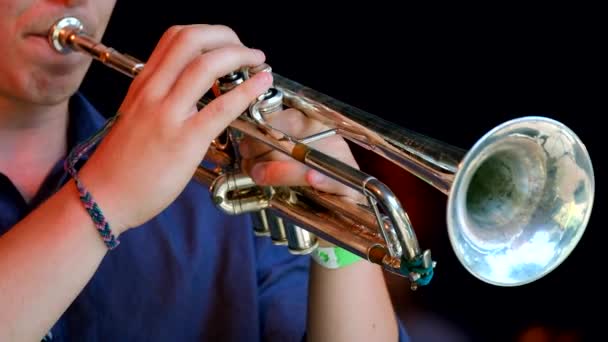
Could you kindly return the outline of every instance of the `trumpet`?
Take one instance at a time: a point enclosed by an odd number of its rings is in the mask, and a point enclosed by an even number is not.
[[[230,215],[253,214],[254,235],[270,237],[275,244],[286,246],[291,253],[301,255],[309,254],[317,248],[320,237],[410,281],[412,289],[429,284],[436,266],[429,250],[420,247],[408,214],[390,188],[374,177],[313,148],[310,143],[338,134],[353,143],[372,151],[422,180],[447,196],[447,233],[455,255],[466,270],[479,280],[497,286],[519,286],[538,280],[554,270],[569,256],[581,239],[588,224],[594,202],[595,180],[589,153],[580,138],[564,124],[546,117],[528,116],[509,120],[488,131],[470,149],[465,150],[401,127],[282,76],[265,64],[235,71],[219,79],[212,93],[203,95],[198,103],[199,108],[206,106],[214,97],[230,90],[257,72],[272,72],[274,85],[262,95],[211,144],[192,179],[208,186],[210,195],[218,209]],[[256,185],[240,168],[237,147],[242,136],[249,136],[334,179],[361,193],[367,202],[357,203],[307,187],[266,187]],[[56,22],[48,31],[49,44],[59,53],[83,53],[129,77],[136,77],[145,66],[144,62],[106,46],[88,36],[82,24],[76,17],[65,17]],[[321,121],[328,129],[307,137],[293,137],[272,126],[265,118],[268,113],[280,112],[286,108],[294,108],[311,118]]]

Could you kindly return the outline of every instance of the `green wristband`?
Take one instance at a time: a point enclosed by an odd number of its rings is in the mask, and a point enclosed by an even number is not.
[[[340,247],[320,247],[316,248],[312,254],[312,258],[315,262],[324,267],[330,269],[337,269],[345,267],[354,263],[362,259],[362,258]]]

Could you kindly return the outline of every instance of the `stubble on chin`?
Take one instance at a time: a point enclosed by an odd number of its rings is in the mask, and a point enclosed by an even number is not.
[[[36,70],[31,76],[27,85],[27,92],[32,96],[31,101],[39,105],[56,105],[65,101],[77,91],[81,84],[88,68],[87,66],[77,66],[79,67],[68,71],[61,70],[50,72],[47,70]]]

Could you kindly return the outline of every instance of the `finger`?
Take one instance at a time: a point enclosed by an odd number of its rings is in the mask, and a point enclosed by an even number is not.
[[[296,161],[292,157],[282,152],[274,150],[270,150],[268,153],[261,156],[257,158],[241,158],[241,169],[245,174],[250,175],[252,169],[254,165],[264,162],[279,161]]]
[[[361,193],[350,187],[316,170],[312,169],[306,173],[306,181],[314,188],[326,192],[345,196],[349,198],[358,202],[364,202],[364,197]]]
[[[244,66],[251,66],[259,64],[263,62],[265,58],[264,53],[258,50],[249,48],[242,46],[230,46],[216,49],[196,57],[186,68],[178,78],[171,90],[167,100],[174,104],[183,108],[190,108],[194,106],[200,97],[210,89],[217,79],[231,72]]]
[[[310,186],[306,179],[306,174],[309,170],[309,168],[302,164],[292,160],[276,160],[272,161],[260,162],[251,165],[249,172],[249,174],[256,184],[268,186]]]
[[[256,163],[251,169],[250,176],[257,184],[267,186],[309,186],[321,191],[338,195],[347,196],[354,199],[358,197],[357,192],[353,189],[331,178],[296,161],[280,160],[282,161],[271,161]]]
[[[350,151],[348,144],[340,135],[335,135],[307,144],[309,147],[347,164],[357,168],[359,167],[358,163]],[[266,144],[258,141],[250,136],[245,136],[239,143],[239,154],[246,160],[255,160],[255,162],[276,160],[279,159],[291,159],[292,157],[283,152],[273,149]]]
[[[327,128],[322,123],[308,118],[298,110],[291,108],[277,112],[265,116],[265,120],[274,128],[297,139],[300,139],[321,132]],[[239,145],[240,153],[245,158],[255,158],[269,151],[270,147],[250,137],[244,137]],[[322,141],[318,144],[324,144]],[[310,146],[318,146],[314,144]]]
[[[202,138],[203,142],[208,144],[224,130],[233,121],[246,110],[252,101],[267,91],[272,84],[272,74],[265,72],[261,72],[250,78],[230,91],[216,98],[194,115],[186,121],[189,129],[194,130],[193,135]]]
[[[327,127],[317,120],[311,119],[306,116],[299,110],[293,108],[289,108],[285,110],[272,113],[265,115],[265,121],[275,128],[293,136],[299,139],[315,134],[327,129]]]
[[[252,159],[264,156],[265,154],[269,153],[274,150],[269,146],[261,142],[256,139],[249,136],[244,136],[246,137],[241,138],[238,145],[239,150],[239,154],[244,158],[248,159]]]
[[[174,25],[165,31],[157,43],[146,63],[144,69],[140,72],[138,76],[133,83],[138,82],[144,84],[147,80],[148,76],[153,74],[153,70],[156,69],[158,64],[162,59],[170,45],[170,43],[175,35],[185,27],[181,25]]]
[[[178,75],[193,58],[208,51],[216,49],[223,46],[234,45],[243,46],[237,35],[232,30],[225,26],[221,25],[206,25],[201,25],[177,26],[170,28],[167,32],[161,39],[157,47],[153,52],[143,71],[138,77],[142,76],[140,82],[154,82],[165,87],[157,87],[160,94],[165,94],[175,81]]]

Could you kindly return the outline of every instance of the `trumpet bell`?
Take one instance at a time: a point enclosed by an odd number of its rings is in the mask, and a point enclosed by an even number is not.
[[[524,117],[505,122],[487,133],[472,147],[462,160],[449,193],[447,216],[449,239],[457,257],[467,271],[484,282],[500,286],[519,286],[538,280],[559,266],[571,253],[581,238],[589,219],[594,199],[594,175],[588,152],[576,134],[559,122],[543,117]]]
[[[216,206],[228,214],[255,213],[261,225],[254,230],[257,236],[270,236],[277,245],[288,245],[290,252],[297,254],[310,253],[316,246],[317,235],[394,273],[409,278],[413,289],[428,284],[434,273],[435,264],[429,251],[420,247],[408,215],[391,189],[374,177],[311,147],[308,143],[337,134],[378,154],[448,195],[447,218],[448,236],[458,260],[471,274],[486,283],[501,286],[517,286],[533,282],[554,270],[570,255],[581,238],[588,223],[594,199],[595,181],[589,154],[581,141],[569,128],[558,122],[544,117],[524,117],[505,122],[485,134],[468,152],[393,124],[279,75],[273,72],[273,87],[253,103],[250,108],[230,124],[228,138],[237,145],[241,135],[247,135],[286,155],[339,181],[364,195],[368,204],[352,203],[336,196],[300,187],[258,187],[248,176],[239,173],[239,154],[224,153],[225,143],[213,145],[205,159],[216,167],[199,167],[194,176],[196,180],[209,186]],[[49,44],[60,53],[81,52],[130,77],[136,77],[146,63],[106,46],[87,35],[78,19],[66,16],[49,29]],[[294,108],[326,125],[328,129],[304,138],[290,136],[265,121],[265,113],[282,110],[284,106]],[[253,73],[273,71],[267,64],[232,73],[218,80],[218,91],[228,91]],[[213,100],[205,96],[196,104],[201,108]]]

